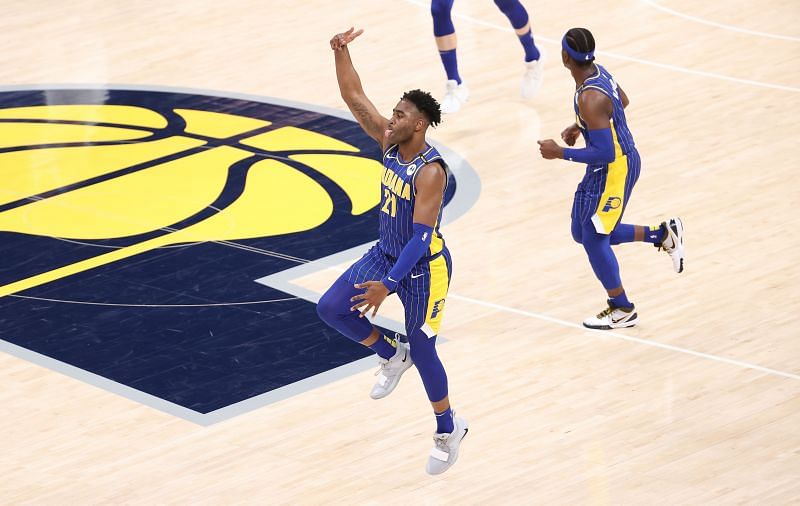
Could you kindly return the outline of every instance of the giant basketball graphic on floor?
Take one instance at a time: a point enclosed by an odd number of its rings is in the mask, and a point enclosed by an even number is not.
[[[319,322],[312,303],[254,282],[254,280],[376,239],[381,168],[379,147],[352,120],[312,109],[254,100],[169,91],[67,89],[0,92],[0,166],[4,181],[0,193],[1,249],[5,267],[0,274],[2,340],[199,413],[207,413],[369,355]],[[447,200],[452,199],[459,183],[453,178]]]

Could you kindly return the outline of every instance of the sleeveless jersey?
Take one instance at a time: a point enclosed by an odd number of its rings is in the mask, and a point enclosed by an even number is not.
[[[580,116],[578,103],[580,94],[585,90],[592,89],[600,91],[611,99],[613,110],[611,120],[611,129],[615,151],[615,160],[635,150],[634,140],[628,128],[624,112],[624,108],[619,94],[617,85],[608,71],[602,66],[595,64],[597,70],[595,74],[588,78],[584,82],[576,91],[574,97],[574,109],[577,117],[576,122],[588,146],[591,135],[586,123]]]
[[[397,145],[392,145],[384,152],[383,161],[384,169],[382,177],[378,244],[382,252],[396,259],[413,234],[413,215],[416,195],[415,184],[416,176],[420,168],[429,163],[437,161],[447,170],[443,159],[435,148],[426,144],[425,148],[408,162],[402,160]],[[427,256],[437,255],[444,247],[443,237],[439,230],[444,202],[440,206]]]

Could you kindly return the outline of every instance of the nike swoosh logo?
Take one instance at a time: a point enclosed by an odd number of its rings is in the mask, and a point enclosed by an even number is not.
[[[630,319],[633,315],[630,313],[627,314],[617,319],[611,318],[612,323],[617,323]]]
[[[601,166],[600,168],[594,169],[593,172],[595,173],[601,170],[602,168]]]
[[[424,275],[424,273],[420,273],[422,274],[415,275],[411,274],[413,275],[409,276],[413,279],[419,278],[419,277]]]
[[[406,361],[408,357],[408,351],[405,351],[404,355],[404,359],[403,357],[402,362],[406,362]]]

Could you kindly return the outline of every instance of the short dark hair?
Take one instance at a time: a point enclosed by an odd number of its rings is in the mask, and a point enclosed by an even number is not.
[[[441,113],[440,104],[432,97],[430,93],[417,89],[416,89],[403,93],[402,100],[406,100],[414,104],[419,111],[425,116],[431,125],[436,126],[441,123]]]
[[[572,28],[566,32],[566,40],[569,47],[581,53],[588,53],[595,50],[595,39],[589,30],[585,28]],[[589,66],[594,60],[594,58],[587,60],[575,61],[579,66],[584,67]]]

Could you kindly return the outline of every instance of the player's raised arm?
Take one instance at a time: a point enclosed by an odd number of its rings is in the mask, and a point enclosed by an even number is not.
[[[331,48],[334,50],[337,79],[341,95],[353,115],[366,133],[380,144],[382,149],[386,149],[384,137],[389,121],[380,114],[374,105],[365,94],[359,77],[352,63],[347,45],[361,34],[363,30],[354,31],[351,27],[348,31],[336,35],[330,40]]]

